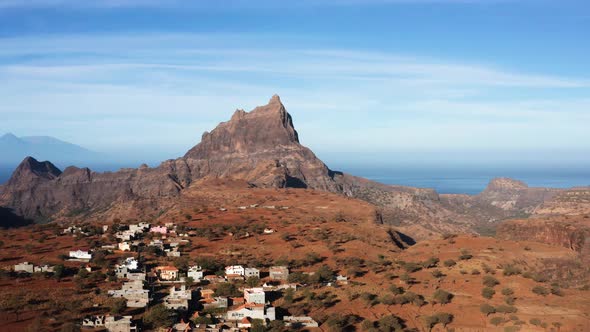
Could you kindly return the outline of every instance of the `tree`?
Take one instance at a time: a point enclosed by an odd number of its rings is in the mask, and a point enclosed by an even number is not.
[[[185,284],[186,288],[189,288],[193,286],[194,284],[194,279],[191,277],[187,277],[185,280]]]
[[[514,293],[513,289],[507,287],[502,289],[501,293],[506,296],[513,295]]]
[[[256,276],[251,276],[247,278],[246,283],[248,286],[252,287],[256,287],[260,282],[260,278]]]
[[[494,289],[493,289],[489,287],[484,287],[482,290],[482,296],[487,299],[491,299],[494,295],[495,293]]]
[[[264,332],[265,330],[264,321],[260,319],[253,319],[252,321],[252,325],[250,329],[251,332]]]
[[[505,276],[509,276],[518,275],[522,273],[521,269],[517,267],[512,265],[507,265],[509,266],[504,267],[503,271],[503,275]]]
[[[441,278],[445,276],[440,270],[435,270],[431,272],[432,276],[438,279],[439,278]]]
[[[497,326],[504,323],[504,319],[501,317],[493,317],[490,319],[490,323],[496,326]]]
[[[179,257],[174,260],[174,266],[178,269],[182,271],[184,271],[188,270],[189,264],[188,257],[184,256],[186,257]]]
[[[494,277],[487,275],[483,277],[483,284],[488,287],[493,287],[499,284],[499,281]]]
[[[295,290],[292,288],[287,288],[289,289],[285,290],[283,297],[284,302],[287,304],[292,304],[294,300],[294,298]]]
[[[433,268],[437,266],[440,260],[436,257],[431,257],[422,263],[422,266],[425,268]]]
[[[54,265],[54,270],[53,274],[54,278],[60,281],[64,274],[65,270],[65,269],[64,265],[60,264],[55,266]]]
[[[517,308],[513,306],[507,305],[501,305],[496,308],[496,311],[499,313],[507,314],[511,313],[515,313],[517,312]]]
[[[481,304],[480,307],[480,311],[487,316],[496,312],[496,309],[492,306],[488,304]]]
[[[400,331],[404,329],[405,327],[405,321],[399,317],[395,315],[389,315],[381,318],[378,322],[378,326],[380,331],[388,332],[393,331]]]
[[[234,296],[238,294],[238,291],[236,287],[233,283],[220,283],[215,291],[215,295],[218,296]]]
[[[329,282],[333,280],[335,274],[333,270],[331,269],[326,265],[322,265],[315,273],[313,277],[317,283],[325,282]]]
[[[120,314],[124,311],[127,306],[127,302],[126,299],[122,298],[111,298],[109,302],[109,306],[111,314],[116,315]]]
[[[430,316],[427,316],[423,317],[424,322],[429,332],[430,331],[431,331],[434,326],[438,323],[438,317],[437,317],[434,315]]]
[[[168,327],[172,325],[176,321],[175,312],[166,308],[163,304],[158,304],[151,308],[146,311],[143,317],[143,323],[154,329],[161,327]]]
[[[447,259],[449,260],[445,260],[443,264],[444,264],[445,267],[451,267],[456,265],[456,261],[455,261],[452,259]]]
[[[433,304],[438,303],[442,305],[450,303],[452,299],[454,296],[453,294],[448,292],[441,289],[439,289],[434,292],[433,297]]]
[[[442,313],[436,313],[435,316],[437,317],[438,323],[443,324],[443,326],[445,329],[447,325],[452,322],[452,321],[454,317],[452,314],[448,313],[440,312]]]
[[[533,293],[540,295],[545,296],[549,294],[549,290],[547,288],[540,286],[536,286],[532,289]]]

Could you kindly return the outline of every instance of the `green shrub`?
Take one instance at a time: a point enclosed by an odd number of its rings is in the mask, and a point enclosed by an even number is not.
[[[538,295],[546,296],[547,295],[550,293],[548,289],[544,287],[540,286],[535,286],[532,290],[532,292]]]
[[[445,260],[443,264],[444,264],[445,267],[451,267],[456,265],[456,261],[455,261],[452,259],[447,259],[449,260]]]
[[[494,295],[495,293],[494,289],[493,289],[489,287],[484,287],[482,290],[482,296],[487,299],[491,299]]]
[[[487,316],[496,312],[496,309],[492,306],[488,304],[481,304],[480,307],[480,311]]]
[[[501,292],[502,294],[503,295],[507,295],[505,296],[511,295],[515,294],[514,293],[513,289],[506,287],[507,288],[503,288]]]
[[[493,287],[499,284],[499,281],[495,278],[491,276],[484,276],[483,280],[483,284],[488,287]]]

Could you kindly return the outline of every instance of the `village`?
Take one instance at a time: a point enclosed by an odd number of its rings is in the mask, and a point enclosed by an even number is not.
[[[290,275],[290,268],[286,265],[263,267],[240,265],[219,266],[213,259],[205,260],[202,266],[183,255],[182,248],[189,243],[196,230],[169,223],[162,225],[152,225],[145,222],[126,225],[118,224],[90,230],[75,226],[66,227],[59,236],[87,237],[96,235],[116,241],[93,248],[78,248],[61,256],[68,263],[80,263],[80,270],[71,272],[78,276],[102,270],[110,281],[121,281],[121,288],[108,290],[108,294],[120,308],[95,315],[80,317],[79,326],[86,331],[99,330],[116,332],[141,331],[144,323],[136,318],[138,313],[143,313],[143,322],[148,314],[155,314],[157,321],[150,327],[158,327],[168,331],[256,331],[267,330],[272,327],[283,328],[317,328],[319,323],[309,316],[294,316],[279,307],[273,307],[272,302],[285,296],[292,296],[293,292],[306,285],[299,282],[301,273]],[[14,273],[31,274],[41,272],[51,274],[63,274],[64,265],[52,266],[45,264],[38,266],[30,262],[22,262],[14,265]],[[347,283],[347,277],[335,275],[322,278],[324,286],[335,286],[339,283]],[[106,255],[118,255],[117,263],[113,266],[103,264]],[[259,234],[266,235],[276,233],[275,229],[265,228]],[[137,315],[119,315],[112,312],[125,312],[126,310]],[[258,207],[251,205],[236,208],[240,210]],[[275,209],[275,206],[266,206],[265,209]],[[314,272],[305,272],[309,277]],[[241,235],[248,237],[248,233]]]

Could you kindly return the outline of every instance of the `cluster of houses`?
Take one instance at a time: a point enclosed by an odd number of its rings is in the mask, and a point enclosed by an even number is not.
[[[23,272],[33,274],[31,273],[43,272],[47,272],[51,273],[54,272],[54,267],[50,266],[46,264],[41,266],[37,266],[31,263],[27,262],[21,262],[23,263],[16,264],[14,267],[14,271],[17,272]]]
[[[195,311],[193,318],[204,314],[213,315],[219,323],[211,325],[180,322],[169,331],[242,331],[251,328],[254,320],[259,320],[266,323],[279,319],[283,321],[287,327],[317,327],[318,323],[309,317],[283,316],[277,315],[278,310],[271,303],[272,293],[288,288],[298,288],[296,284],[288,284],[289,270],[288,266],[271,266],[263,273],[259,268],[240,265],[225,266],[223,275],[210,273],[198,265],[193,265],[182,271],[171,265],[160,265],[147,270],[136,257],[126,257],[113,267],[112,271],[117,278],[124,281],[118,289],[107,290],[108,295],[114,298],[124,298],[128,308],[143,308],[160,303],[169,309],[186,313]],[[154,247],[169,257],[181,257],[180,245],[188,235],[177,233],[177,228],[174,224],[156,225],[140,222],[140,223],[119,227],[113,235],[118,240],[116,244],[104,245],[102,249],[131,252],[142,246]],[[85,318],[82,322],[82,327],[118,332],[134,332],[139,330],[139,326],[134,324],[132,316],[122,316],[101,315]],[[206,285],[233,282],[243,282],[251,278],[261,278],[272,281],[259,287],[243,288],[243,296],[234,297],[226,296],[217,296],[215,290]],[[38,272],[52,272],[53,268],[47,265],[37,267],[27,261],[14,266],[14,271],[31,273]],[[68,252],[68,260],[86,262],[90,262],[93,257],[93,251],[79,249]],[[85,234],[80,227],[72,226],[64,229],[63,234]],[[273,234],[275,230],[266,227],[263,234]],[[261,206],[268,209],[282,209],[288,207]],[[242,209],[259,207],[256,204],[237,208]],[[150,233],[157,236],[149,236],[149,242],[143,239],[145,235]],[[199,286],[194,290],[190,288],[194,282]],[[158,287],[159,291],[154,290],[157,285],[166,285],[166,288]],[[103,226],[103,234],[109,230],[108,226]]]

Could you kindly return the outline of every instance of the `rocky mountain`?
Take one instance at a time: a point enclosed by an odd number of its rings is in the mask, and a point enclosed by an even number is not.
[[[32,158],[26,158],[14,173],[7,184],[0,188],[0,205],[12,209],[18,215],[39,220],[45,220],[81,214],[87,216],[93,214],[109,215],[109,211],[131,210],[139,215],[173,206],[188,188],[198,190],[199,184],[208,180],[225,178],[245,181],[252,186],[264,188],[303,188],[333,192],[367,201],[379,207],[377,219],[381,223],[393,225],[416,239],[428,238],[441,233],[464,233],[475,232],[479,226],[507,218],[531,213],[544,202],[554,196],[557,191],[552,189],[528,188],[524,183],[508,179],[495,179],[480,195],[439,195],[435,190],[385,185],[329,169],[312,151],[301,144],[291,116],[286,110],[279,97],[274,95],[268,103],[249,112],[237,109],[229,121],[220,124],[210,132],[203,133],[200,143],[191,149],[181,158],[166,161],[154,168],[143,166],[137,169],[125,169],[115,172],[98,173],[86,168],[67,167],[62,173],[49,162],[39,162]]]

